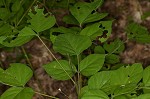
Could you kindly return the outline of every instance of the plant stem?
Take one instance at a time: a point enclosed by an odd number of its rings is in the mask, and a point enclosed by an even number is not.
[[[28,63],[29,63],[29,67],[30,66],[32,70],[34,70],[32,65],[26,52],[23,46],[21,46],[21,48],[26,58]]]
[[[51,51],[43,41],[39,36],[40,35],[36,35],[45,47],[52,56],[61,67],[63,70],[68,76],[75,85],[76,85],[75,81],[71,78],[73,77],[70,77],[70,76],[61,64]]]
[[[36,1],[37,0],[34,0],[27,10],[26,11],[18,22],[16,26],[18,26],[21,22],[25,16],[31,8]]]
[[[77,55],[78,67],[78,72],[77,70],[78,76],[78,95],[80,95],[81,85],[80,72],[80,60],[79,55]]]
[[[48,95],[38,92],[34,92],[37,94],[47,97],[54,99],[59,99],[59,98]]]
[[[39,87],[40,91],[44,91],[43,90],[41,83],[38,78],[34,71],[33,65],[32,65],[26,52],[23,46],[21,46],[21,48],[26,58],[28,63],[32,70],[35,78],[37,81],[37,83]]]

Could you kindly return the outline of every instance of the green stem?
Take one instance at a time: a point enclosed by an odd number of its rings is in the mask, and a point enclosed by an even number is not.
[[[36,1],[37,0],[34,0],[27,10],[26,11],[18,22],[16,26],[18,26],[26,15],[33,5]]]
[[[21,46],[22,52],[23,50],[24,55],[26,58],[28,63],[32,70],[34,70],[32,65],[26,52],[23,46]]]
[[[79,55],[77,55],[78,67],[78,72],[77,70],[78,76],[78,95],[80,95],[81,88],[81,84],[80,73],[80,60]]]
[[[41,83],[38,78],[34,71],[33,65],[32,65],[26,52],[23,46],[21,46],[21,48],[26,58],[28,63],[32,70],[34,74],[34,76],[37,81],[37,83],[40,89],[40,91],[44,91],[43,90]]]
[[[63,70],[68,76],[75,85],[77,84],[75,82],[72,78],[67,72],[58,60],[47,46],[39,36],[40,35],[36,35],[45,47],[52,56],[60,66]]]
[[[150,87],[139,87],[136,89],[150,89]]]
[[[45,94],[39,92],[35,92],[35,93],[40,95],[43,96],[54,99],[60,99],[56,97],[55,97]]]

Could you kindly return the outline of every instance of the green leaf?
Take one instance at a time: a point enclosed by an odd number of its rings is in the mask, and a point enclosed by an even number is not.
[[[2,44],[4,40],[6,40],[7,37],[5,36],[0,36],[0,44]]]
[[[0,36],[6,36],[11,34],[12,32],[11,26],[8,24],[2,24],[4,25],[0,26]]]
[[[93,24],[84,28],[80,33],[81,35],[85,35],[89,36],[93,39],[94,39],[98,36],[102,35],[103,33],[103,29],[99,26],[101,26],[101,23],[97,23]]]
[[[14,63],[9,65],[12,67],[10,67],[6,70],[4,72],[0,72],[0,82],[11,86],[23,86],[28,82],[31,77],[32,77],[33,73],[31,69],[25,65],[20,63]]]
[[[102,46],[96,46],[94,49],[94,53],[97,54],[105,54],[105,51]]]
[[[81,93],[80,91],[79,99],[81,99],[82,96],[89,90],[88,86],[85,86],[81,88]]]
[[[61,26],[57,28],[51,28],[50,31],[50,38],[53,44],[58,34],[63,34],[61,33],[65,34],[67,33],[71,34],[69,33],[76,34],[80,31],[80,28],[76,27],[66,28]]]
[[[109,54],[111,55],[106,55],[106,59],[105,62],[110,64],[114,64],[120,62],[119,56],[114,54]]]
[[[0,37],[2,38],[2,42],[0,39],[0,44],[1,44],[7,47],[11,47],[20,46],[26,43],[31,40],[34,36],[35,35],[37,34],[32,30],[32,29],[28,27],[24,27],[20,32],[19,30],[19,33],[17,37],[15,35],[16,38],[15,39],[11,38],[10,42],[7,41],[7,37],[8,36],[4,36]],[[13,38],[15,36],[12,35]],[[5,39],[6,41],[4,41]]]
[[[12,11],[15,12],[19,11],[21,9],[21,5],[22,6],[20,1],[18,0],[16,0],[12,6]]]
[[[123,85],[130,84],[131,83],[136,84],[141,80],[143,73],[143,68],[141,64],[136,63],[132,65],[133,66],[122,67],[117,70],[113,71],[112,70],[111,83],[113,85]]]
[[[136,23],[132,23],[127,26],[127,31],[126,29],[128,37],[130,40],[134,40],[141,43],[150,43],[150,35],[146,27],[144,27]]]
[[[81,2],[76,3],[74,6],[70,7],[70,9],[69,9],[71,13],[76,19],[79,23],[81,25],[91,13],[92,11],[97,9],[97,7],[101,5],[103,1],[104,0],[98,0],[96,1],[91,3]]]
[[[88,16],[84,22],[85,23],[93,22],[98,21],[102,19],[108,15],[108,13],[101,13],[95,12],[93,13],[92,13]]]
[[[141,65],[142,64],[133,64],[132,66],[122,67],[116,70],[112,71],[111,72],[110,87],[108,91],[111,91],[108,93],[114,93],[120,95],[123,93],[126,93],[131,91],[135,91],[136,86],[138,85],[136,84],[140,82],[138,81],[140,81],[142,77],[142,73],[143,69]],[[132,90],[133,88],[134,90]]]
[[[32,29],[28,27],[24,27],[19,33],[21,33],[17,36],[29,36],[36,35],[36,34]]]
[[[12,13],[8,12],[10,11],[5,8],[0,8],[0,14],[1,12],[0,16],[0,20],[1,18],[4,22],[5,21],[10,18],[11,14]]]
[[[80,98],[83,99],[109,99],[109,98],[106,94],[106,93],[100,90],[89,90]]]
[[[125,48],[124,44],[120,39],[116,39],[116,40],[113,41],[115,42],[106,43],[103,45],[104,49],[109,53],[121,53],[124,49]]]
[[[113,20],[109,20],[111,21],[100,21],[101,25],[102,23],[103,31],[103,36],[100,38],[98,39],[102,42],[104,42],[110,37],[112,30],[112,24]]]
[[[111,29],[112,23],[112,21],[100,21],[100,22],[90,25],[84,28],[80,33],[81,35],[85,35],[90,36],[91,39],[94,40],[99,36],[100,38],[98,39],[102,42],[105,42],[110,36],[112,28]]]
[[[85,76],[89,76],[94,74],[99,71],[102,67],[104,63],[105,55],[106,54],[92,54],[88,56],[81,61],[79,66],[81,74]]]
[[[71,78],[69,77],[72,77],[76,71],[76,69],[74,65],[73,64],[69,64],[69,62],[65,60],[59,60],[59,63],[56,61],[51,62],[43,66],[46,72],[53,78],[59,80],[67,80]],[[69,76],[65,73],[67,72],[69,75]]]
[[[94,9],[91,9],[90,5],[87,3],[83,2],[79,2],[77,3],[69,9],[71,13],[76,19],[79,23],[80,24],[82,24],[84,21],[92,11]]]
[[[71,15],[67,15],[63,17],[63,22],[65,22],[67,24],[71,24],[78,25],[80,23],[74,18],[75,17]]]
[[[124,85],[128,83],[128,76],[127,71],[125,67],[122,67],[118,69],[111,72],[111,83],[109,84],[117,86],[120,85],[118,86]]]
[[[34,92],[31,88],[25,87],[12,87],[10,88],[3,93],[0,98],[1,99],[32,99],[33,94],[34,96]]]
[[[142,78],[143,72],[143,68],[141,64],[140,63],[137,63],[133,64],[133,65],[129,67],[125,67],[127,68],[128,80],[129,83],[138,83]]]
[[[125,94],[130,93],[136,92],[137,85],[135,84],[131,84],[133,83],[129,84],[128,84],[120,86],[114,90],[114,97],[117,96]],[[122,98],[121,97],[121,99],[122,99]]]
[[[31,19],[27,21],[32,24],[29,26],[35,31],[38,33],[48,29],[52,27],[52,25],[53,27],[56,22],[56,20],[54,16],[47,16],[47,14],[44,15],[43,11],[45,10],[43,9],[39,9],[35,8],[36,14],[34,14],[30,12],[29,15],[31,18]]]
[[[136,98],[133,99],[150,99],[150,94],[142,94]]]
[[[144,86],[150,86],[150,66],[149,66],[145,68],[143,72],[143,80]]]
[[[102,90],[108,87],[110,82],[110,79],[111,75],[109,71],[101,71],[103,72],[99,72],[93,75],[88,81],[88,85],[89,89],[102,89]]]
[[[116,99],[128,99],[130,98],[125,95],[120,95],[113,98]]]
[[[80,35],[68,34],[63,34],[59,35],[56,39],[54,43],[54,50],[61,53],[62,54],[68,55],[66,54],[74,55],[78,55],[89,47],[90,47],[92,43],[89,37]]]

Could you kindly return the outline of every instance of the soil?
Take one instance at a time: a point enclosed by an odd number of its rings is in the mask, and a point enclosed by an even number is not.
[[[130,21],[133,21],[143,25],[148,28],[150,33],[150,17],[144,20],[141,20],[141,18],[142,14],[148,11],[150,11],[150,1],[148,0],[105,0],[104,4],[103,5],[99,10],[101,12],[105,12],[109,13],[109,17],[107,18],[116,19],[113,23],[113,27],[112,34],[109,40],[113,40],[117,38],[119,38],[124,41],[126,41],[125,45],[126,47],[123,53],[120,54],[120,58],[123,63],[130,64],[137,62],[138,62],[142,63],[144,67],[150,65],[150,44],[141,44],[134,41],[131,41],[127,40],[127,38],[125,28]],[[24,48],[28,55],[34,71],[34,76],[26,85],[32,87],[35,91],[44,93],[49,95],[58,97],[61,99],[72,99],[77,99],[77,95],[76,93],[74,84],[69,80],[67,81],[58,81],[53,79],[46,74],[42,67],[42,65],[54,60],[44,46],[38,39],[34,39],[22,47],[20,47],[12,49],[0,49],[0,60],[2,68],[7,69],[10,63],[19,62],[28,64],[24,55],[22,51],[22,48]],[[61,19],[67,12],[60,9],[59,8],[58,12],[62,12],[58,15],[56,15],[58,25],[64,25]],[[61,59],[61,56],[53,51],[51,43],[50,43],[43,39],[46,44],[53,52],[55,56],[59,59]],[[0,84],[0,94],[1,94],[9,87]],[[48,98],[35,94],[33,98],[34,99],[48,99]]]

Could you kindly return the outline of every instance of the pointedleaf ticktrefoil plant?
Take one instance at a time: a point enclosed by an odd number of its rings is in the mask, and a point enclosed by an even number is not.
[[[4,0],[4,2],[0,1],[0,5],[4,6],[0,8],[0,12],[4,12],[1,9],[7,10],[9,13],[3,13],[0,17],[0,41],[1,47],[15,47],[20,46],[24,44],[37,37],[43,44],[55,60],[43,65],[44,70],[48,73],[48,75],[54,79],[59,80],[71,80],[76,88],[78,99],[143,99],[150,98],[150,78],[150,66],[144,69],[140,63],[136,63],[131,65],[122,64],[120,61],[119,54],[125,50],[124,42],[119,39],[115,39],[114,41],[107,41],[111,34],[112,28],[111,29],[113,20],[106,20],[105,17],[109,14],[96,11],[102,4],[104,0],[95,0],[92,2],[71,2],[71,5],[67,4],[67,7],[69,11],[69,14],[63,17],[63,22],[70,27],[57,26],[55,17],[51,12],[44,14],[45,8],[40,9],[36,6],[32,7],[36,2],[40,3],[40,1],[34,0],[28,8],[26,8],[28,2],[19,2],[19,0],[9,2]],[[0,97],[0,99],[32,99],[34,93],[40,94],[40,93],[29,87],[26,87],[26,83],[30,80],[34,72],[31,68],[24,64],[18,63],[12,63],[9,68],[5,70],[0,67],[0,83],[7,85],[11,87],[3,93]],[[144,43],[149,43],[149,35],[147,29],[137,24],[133,23],[127,27],[128,38],[134,40]],[[43,41],[41,37],[45,30],[49,30],[48,34],[49,36],[49,40],[52,42],[54,51],[57,52],[63,56],[63,58],[58,60],[53,54]],[[16,12],[18,16],[14,16],[13,21],[9,18],[7,14],[12,15]],[[9,3],[13,4],[12,8],[10,8],[15,10],[8,11],[6,4],[10,7]],[[50,98],[59,99],[59,98],[47,95],[42,94],[40,95],[46,96]],[[145,33],[144,36],[140,33]],[[60,3],[63,4],[63,0]],[[147,39],[143,39],[145,36]],[[26,9],[28,11],[23,11]],[[56,3],[52,0],[52,2]],[[64,4],[66,3],[64,0]]]

